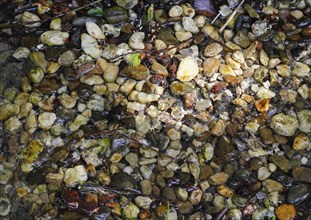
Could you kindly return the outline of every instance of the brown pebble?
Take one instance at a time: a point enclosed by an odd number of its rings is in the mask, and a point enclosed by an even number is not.
[[[194,107],[196,103],[197,98],[195,94],[193,93],[188,93],[183,97],[184,99],[184,104],[187,109],[191,109],[194,108]]]
[[[307,37],[311,37],[311,27],[307,27],[309,28],[304,28],[301,33],[302,35]]]
[[[262,51],[263,46],[262,42],[258,41],[258,43],[256,47],[256,49],[260,51],[261,49]]]
[[[256,109],[260,112],[267,112],[269,108],[269,104],[270,100],[266,98],[258,100],[255,103],[255,105]]]
[[[275,213],[278,219],[281,220],[289,220],[294,219],[294,218],[296,215],[296,210],[294,205],[290,204],[282,204],[275,209]]]

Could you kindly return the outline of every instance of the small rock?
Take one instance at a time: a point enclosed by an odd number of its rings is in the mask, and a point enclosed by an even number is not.
[[[69,33],[65,32],[63,32],[56,30],[49,30],[51,31],[47,31],[41,34],[40,38],[40,42],[49,46],[63,45],[64,44],[68,41],[69,37]]]
[[[72,131],[77,131],[80,127],[81,126],[87,123],[89,119],[90,118],[88,118],[84,116],[79,114],[80,115],[77,115],[73,122],[69,125],[69,130]]]
[[[105,39],[105,36],[100,27],[95,23],[90,21],[86,21],[85,25],[86,27],[86,29],[89,35],[96,39],[103,40],[101,39]]]
[[[138,207],[132,203],[130,203],[130,204],[123,208],[123,209],[122,213],[126,219],[137,219],[137,217],[140,211]]]
[[[260,87],[260,88],[256,94],[257,97],[261,99],[270,99],[274,97],[275,95],[276,94],[269,89],[262,87]]]
[[[101,56],[102,52],[102,50],[100,49],[96,39],[89,35],[85,33],[84,32],[81,36],[81,47],[84,53],[94,58],[99,58]]]
[[[28,76],[29,80],[33,83],[37,83],[41,82],[44,77],[44,71],[40,68],[35,68],[37,69],[33,69],[29,71]]]
[[[120,172],[113,174],[111,177],[111,183],[110,185],[114,187],[123,188],[135,189],[137,187],[134,179],[128,174],[124,172]]]
[[[162,190],[162,196],[168,200],[171,201],[176,201],[176,194],[173,187],[164,187]]]
[[[135,67],[130,65],[124,68],[121,72],[123,72],[130,78],[137,80],[146,80],[147,78],[150,74],[150,72],[148,68],[141,64],[139,66]]]
[[[259,59],[262,65],[267,66],[269,61],[269,59],[268,54],[264,51],[266,50],[261,49],[263,50],[260,50],[259,55]]]
[[[258,20],[254,22],[252,26],[252,32],[256,37],[260,37],[259,36],[264,34],[266,32],[267,26],[267,22],[260,20]]]
[[[292,136],[295,132],[298,127],[299,127],[298,120],[294,117],[290,115],[286,115],[282,113],[275,115],[272,118],[270,127],[277,133],[281,135],[288,136]]]
[[[0,216],[4,217],[8,215],[9,215],[9,214],[11,210],[11,203],[9,199],[8,198],[0,197],[0,205],[1,203],[0,212]]]
[[[219,59],[215,58],[208,58],[204,60],[203,65],[203,69],[204,75],[205,75],[209,77],[213,76],[219,69],[221,63]]]
[[[148,198],[150,197],[141,196],[137,196],[134,200],[136,205],[141,208],[145,209],[149,209],[152,202],[152,199]]]
[[[204,56],[208,57],[212,57],[216,56],[223,51],[223,47],[220,44],[216,43],[213,43],[209,44],[205,47],[204,52]]]
[[[255,106],[257,110],[257,111],[262,112],[266,112],[270,109],[269,108],[270,99],[266,98],[258,100],[255,102]]]
[[[38,120],[38,126],[44,130],[49,130],[52,126],[54,123],[56,119],[57,118],[55,113],[45,112],[40,114],[39,113]]]
[[[168,14],[169,14],[170,17],[177,17],[181,16],[183,11],[181,6],[177,5],[175,5],[171,7]]]
[[[221,195],[228,198],[231,197],[233,197],[234,193],[234,191],[228,187],[224,185],[219,186],[217,188],[217,192]]]
[[[40,27],[41,25],[41,19],[35,14],[31,13],[27,11],[25,11],[22,15],[21,19],[22,23],[25,27],[32,28]]]
[[[275,192],[273,191],[281,192],[284,188],[284,187],[280,182],[270,179],[265,179],[262,183],[264,187],[267,187],[265,188],[269,191],[267,192]]]
[[[310,74],[310,67],[309,69],[308,65],[305,64],[300,62],[295,62],[294,67],[292,71],[296,76],[302,76],[300,77],[307,76]]]
[[[200,189],[195,189],[197,190],[193,190],[190,195],[189,200],[194,206],[199,204],[201,201],[203,193]]]
[[[67,187],[75,187],[80,184],[87,181],[88,175],[87,177],[87,173],[83,165],[78,165],[73,168],[70,168],[65,171],[64,182],[65,182]]]
[[[275,211],[276,217],[280,220],[287,220],[294,219],[296,215],[296,210],[294,205],[290,204],[282,204],[276,208]]]
[[[177,202],[178,210],[181,214],[189,214],[193,212],[194,208],[192,204],[188,201],[179,201],[181,202]]]
[[[299,112],[298,113],[297,115],[299,123],[299,128],[302,132],[309,133],[311,132],[311,110],[303,110]]]
[[[293,149],[298,150],[303,150],[305,149],[310,150],[311,148],[311,141],[309,137],[303,133],[298,134],[295,138],[294,141],[292,148],[293,146]]]
[[[226,183],[229,178],[229,175],[227,173],[223,172],[219,172],[209,177],[209,179],[208,179],[210,184],[213,185],[222,185]]]
[[[131,9],[137,5],[138,4],[138,0],[116,0],[114,1],[118,4],[117,5],[125,9]]]
[[[182,42],[187,40],[191,38],[192,38],[192,34],[191,32],[181,31],[176,31],[175,34],[176,37],[179,42]]]
[[[182,20],[182,24],[185,30],[190,32],[193,33],[197,33],[199,32],[199,28],[197,27],[195,22],[194,21],[191,17],[183,17]]]
[[[15,51],[12,56],[16,59],[25,59],[29,57],[30,51],[27,47],[18,47]]]
[[[223,120],[221,119],[219,119],[215,124],[212,129],[212,131],[211,131],[213,135],[218,136],[222,136],[225,130],[225,124]]]
[[[242,47],[243,48],[247,48],[250,44],[251,43],[249,39],[243,32],[240,31],[239,30],[233,39],[233,43],[234,43]]]
[[[227,75],[236,76],[235,72],[234,71],[230,66],[225,64],[221,64],[219,70],[220,73],[224,75]]]
[[[274,163],[277,167],[286,173],[287,173],[290,167],[289,160],[283,155],[279,155],[275,154],[269,157],[270,161]]]
[[[129,41],[128,43],[131,48],[141,50],[145,48],[145,46],[143,42],[143,41],[145,37],[145,33],[143,32],[137,32],[133,34],[132,34],[130,38],[129,37]]]
[[[110,24],[117,24],[127,20],[129,16],[128,14],[128,10],[125,9],[121,7],[117,6],[112,6],[114,7],[110,7],[103,10],[104,12],[104,19]],[[133,2],[137,1],[135,0],[131,2]]]
[[[180,62],[176,75],[177,79],[178,79],[183,82],[190,81],[194,78],[195,78],[199,71],[199,68],[197,62],[194,58],[190,57],[186,57]]]
[[[311,168],[303,167],[297,167],[299,168],[295,168],[292,173],[293,177],[295,181],[302,182],[311,183]]]
[[[290,188],[287,195],[287,202],[293,204],[298,204],[305,200],[306,199],[310,196],[310,189],[308,185],[303,184],[299,184],[291,187]]]
[[[278,9],[274,8],[271,6],[264,6],[262,9],[262,13],[266,14],[267,15],[278,14]]]
[[[258,179],[262,181],[263,180],[267,179],[271,174],[271,173],[267,167],[262,167],[258,169],[257,173]]]

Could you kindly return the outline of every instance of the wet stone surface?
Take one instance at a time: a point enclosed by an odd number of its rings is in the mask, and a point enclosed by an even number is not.
[[[0,1],[0,219],[170,219],[306,219],[310,218],[311,156],[311,121],[310,38],[311,34],[310,1],[246,1],[237,10],[240,0],[217,1],[147,1],[113,0],[93,2],[60,0],[56,2],[50,1],[40,4],[34,1]]]

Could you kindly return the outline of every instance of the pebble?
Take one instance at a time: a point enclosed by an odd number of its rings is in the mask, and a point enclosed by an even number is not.
[[[194,58],[190,57],[187,57],[183,59],[182,60],[179,64],[178,69],[176,74],[176,78],[181,81],[184,82],[190,81],[196,77],[199,71],[199,68],[197,62]]]
[[[41,25],[41,20],[39,16],[30,12],[26,11],[22,14],[21,19],[23,26],[24,26],[28,28],[33,28],[40,27]]]
[[[296,76],[305,77],[303,76],[308,76],[310,73],[310,67],[309,69],[308,65],[305,64],[300,62],[294,62],[294,67],[292,71],[294,75],[295,74]]]
[[[261,99],[270,99],[274,97],[275,95],[275,93],[269,89],[263,87],[259,87],[261,88],[257,91],[256,96]]]
[[[9,215],[10,211],[12,206],[10,201],[9,199],[4,197],[0,197],[0,201],[1,205],[0,210],[0,216],[4,217],[8,215]]]
[[[296,150],[306,150],[304,149],[310,150],[311,148],[311,141],[309,137],[305,134],[303,133],[298,134],[295,138],[294,141],[292,148]]]
[[[286,199],[288,203],[294,204],[298,204],[302,202],[310,196],[310,189],[308,185],[303,184],[300,184],[293,186],[289,189]]]
[[[225,184],[228,180],[229,179],[229,175],[227,173],[223,172],[219,172],[215,174],[214,174],[208,178],[210,184],[213,185],[221,185]]]
[[[78,165],[73,168],[68,168],[65,172],[64,180],[63,180],[66,184],[67,187],[75,187],[80,184],[87,181],[88,178],[87,173],[83,165]]]
[[[197,33],[199,32],[199,28],[196,25],[195,21],[190,17],[183,17],[182,19],[182,23],[184,30],[188,31],[192,33]]]
[[[258,169],[257,173],[258,179],[262,181],[263,180],[267,179],[271,174],[271,173],[267,167],[262,167]]]
[[[291,136],[294,134],[298,127],[299,126],[298,121],[296,118],[290,115],[286,115],[282,113],[275,115],[272,118],[270,127],[277,133],[281,135],[287,136]]]
[[[62,45],[66,43],[68,41],[69,37],[69,33],[65,32],[63,32],[56,30],[49,30],[51,31],[47,31],[41,34],[40,38],[40,42],[49,46],[53,46]]]
[[[224,185],[221,185],[217,187],[217,192],[221,195],[227,198],[233,197],[234,193],[234,191],[228,187]]]
[[[235,72],[234,71],[230,66],[225,64],[221,64],[219,70],[220,73],[224,75],[227,75],[236,76]]]
[[[292,174],[294,179],[294,180],[298,182],[302,182],[311,183],[311,168],[305,167],[298,167],[294,169],[293,170]]]
[[[299,123],[299,128],[302,132],[309,133],[311,132],[311,110],[303,110],[299,112],[298,113],[297,115]]]
[[[280,192],[285,189],[284,188],[284,187],[280,182],[270,179],[265,179],[262,183],[264,187],[269,191],[267,192],[273,192],[275,191]]]
[[[25,59],[29,57],[30,51],[27,47],[18,47],[12,55],[15,59]]]
[[[73,132],[73,131],[77,131],[80,127],[80,126],[85,125],[88,121],[90,119],[80,114],[79,115],[78,114],[72,123],[70,123],[69,128],[69,130]]]
[[[51,128],[55,121],[57,117],[55,113],[46,112],[42,112],[44,113],[39,114],[38,119],[38,126],[44,130],[49,130]]]
[[[176,31],[175,34],[176,37],[179,42],[182,42],[192,38],[192,34],[191,32],[183,31]]]
[[[130,36],[128,44],[131,48],[139,50],[143,50],[145,47],[144,43],[143,42],[143,41],[145,37],[145,33],[143,32],[137,32],[133,34],[132,33],[131,38]]]
[[[223,51],[223,47],[220,44],[216,43],[213,43],[209,44],[205,47],[204,52],[204,56],[209,57],[214,57],[216,56]]]
[[[203,193],[200,189],[196,189],[192,191],[189,197],[189,201],[195,206],[199,204],[201,201]]]
[[[137,219],[138,215],[140,211],[138,207],[135,204],[131,203],[129,204],[125,207],[123,209],[122,213],[126,219]]]
[[[169,13],[168,13],[170,17],[177,17],[181,16],[183,11],[181,6],[178,5],[174,5],[174,6],[170,8]]]
[[[89,35],[96,39],[102,40],[105,39],[105,36],[100,27],[95,23],[91,21],[86,21],[85,24],[87,32]]]
[[[99,58],[101,56],[102,52],[102,50],[100,49],[96,39],[89,35],[85,33],[84,32],[81,36],[81,47],[84,53],[94,58]]]
[[[294,205],[292,204],[280,204],[275,210],[276,217],[280,220],[287,220],[294,219],[296,215],[296,210]]]
[[[225,130],[225,124],[223,120],[221,119],[217,121],[213,127],[211,132],[212,132],[213,135],[218,136],[222,136]]]
[[[203,71],[204,75],[208,76],[206,77],[210,77],[212,76],[216,73],[217,73],[221,64],[220,60],[216,58],[208,58],[204,60],[203,65]]]
[[[188,192],[184,189],[180,187],[179,186],[176,190],[176,195],[178,199],[182,201],[186,201],[188,198]]]
[[[74,98],[68,94],[66,93],[61,94],[59,97],[58,95],[58,100],[59,100],[62,106],[64,106],[64,107],[69,109],[74,107],[76,104],[76,98]]]
[[[145,209],[149,209],[152,202],[152,199],[148,198],[150,197],[141,196],[137,196],[134,200],[136,205],[141,208]]]
[[[233,42],[234,43],[242,47],[242,48],[246,48],[249,47],[250,43],[251,43],[249,39],[243,32],[239,31],[237,33],[232,40]]]
[[[190,203],[192,202],[186,201],[178,201],[177,204],[178,209],[181,214],[189,214],[193,212],[194,208],[192,204]]]

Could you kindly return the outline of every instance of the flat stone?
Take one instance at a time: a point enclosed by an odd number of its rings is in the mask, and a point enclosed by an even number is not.
[[[218,71],[221,64],[220,60],[216,58],[208,58],[204,60],[203,65],[203,71],[204,75],[208,76],[209,77],[213,76]]]
[[[195,78],[199,71],[199,68],[197,62],[194,58],[190,57],[185,57],[180,63],[176,74],[176,78],[183,82],[190,81],[194,78]]]
[[[302,76],[300,77],[307,76],[310,74],[310,70],[309,66],[303,63],[299,62],[295,62],[293,70],[292,69],[293,74],[295,74],[297,76]]]
[[[205,47],[204,52],[204,56],[208,57],[212,57],[216,56],[223,51],[223,47],[220,44],[216,43],[213,43],[209,44]]]
[[[210,179],[208,179],[210,184],[213,185],[221,185],[226,183],[229,178],[229,175],[227,173],[223,172],[219,172],[215,174],[213,174],[213,175],[208,178]]]

